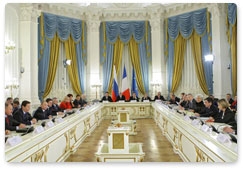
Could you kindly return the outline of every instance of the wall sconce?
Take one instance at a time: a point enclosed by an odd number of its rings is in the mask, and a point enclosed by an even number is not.
[[[214,58],[215,57],[211,54],[207,55],[205,55],[205,61],[208,62],[213,62]]]
[[[71,65],[71,60],[65,59],[63,62],[64,67],[65,69],[67,65]]]
[[[10,51],[15,49],[15,43],[12,41],[5,41],[5,54],[8,54]]]

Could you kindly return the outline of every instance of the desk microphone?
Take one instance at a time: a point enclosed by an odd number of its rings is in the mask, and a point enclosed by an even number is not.
[[[237,139],[234,135],[230,134],[229,135],[230,137],[232,142],[233,142],[237,143]]]
[[[23,136],[34,130],[34,127],[32,126],[29,128],[28,128],[26,132],[20,135]]]
[[[219,133],[217,134],[221,133],[212,125],[210,125],[210,126],[214,132]]]

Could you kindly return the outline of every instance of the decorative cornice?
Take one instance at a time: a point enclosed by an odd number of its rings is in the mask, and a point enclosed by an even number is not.
[[[93,32],[99,32],[100,21],[98,20],[88,20],[86,21],[87,27],[87,29]]]
[[[20,6],[20,21],[28,21],[37,22],[37,18],[38,16],[39,18],[41,11],[35,8],[33,8],[35,7],[29,4],[24,4]]]

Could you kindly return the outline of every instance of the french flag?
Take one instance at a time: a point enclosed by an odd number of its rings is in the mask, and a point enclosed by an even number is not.
[[[112,94],[112,98],[113,102],[116,102],[117,97],[119,94],[118,85],[117,80],[117,76],[115,66],[114,67],[114,76],[113,83]]]
[[[130,98],[130,93],[128,85],[128,81],[127,76],[125,65],[124,66],[123,72],[122,87],[122,93],[125,97],[125,100],[129,100]]]

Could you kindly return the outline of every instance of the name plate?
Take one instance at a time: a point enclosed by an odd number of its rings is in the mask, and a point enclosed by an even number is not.
[[[156,99],[155,102],[163,102],[159,99]]]
[[[14,136],[10,138],[9,137],[6,143],[7,144],[11,146],[14,146],[20,143],[21,141],[22,143],[22,140],[20,136]]]
[[[45,125],[49,128],[53,127],[54,125],[55,124],[51,121],[47,122],[47,125]]]
[[[148,100],[143,100],[143,102],[151,102]]]
[[[197,119],[195,119],[190,123],[195,126],[199,124],[200,121]]]
[[[203,124],[201,128],[202,131],[207,132],[209,131],[209,126],[205,124]]]
[[[103,103],[110,103],[106,100],[104,100]]]
[[[130,100],[130,102],[137,102],[137,100]]]
[[[191,121],[190,117],[187,115],[185,117],[184,115],[184,120],[187,121]]]
[[[38,134],[39,133],[43,132],[44,130],[45,129],[41,126],[37,126],[34,131],[34,133]]]
[[[217,140],[222,143],[226,143],[230,142],[230,140],[229,136],[225,134],[219,133],[217,137]]]
[[[64,121],[63,118],[57,118],[55,121],[55,122],[60,123]]]
[[[123,100],[119,100],[119,102],[126,102]]]

